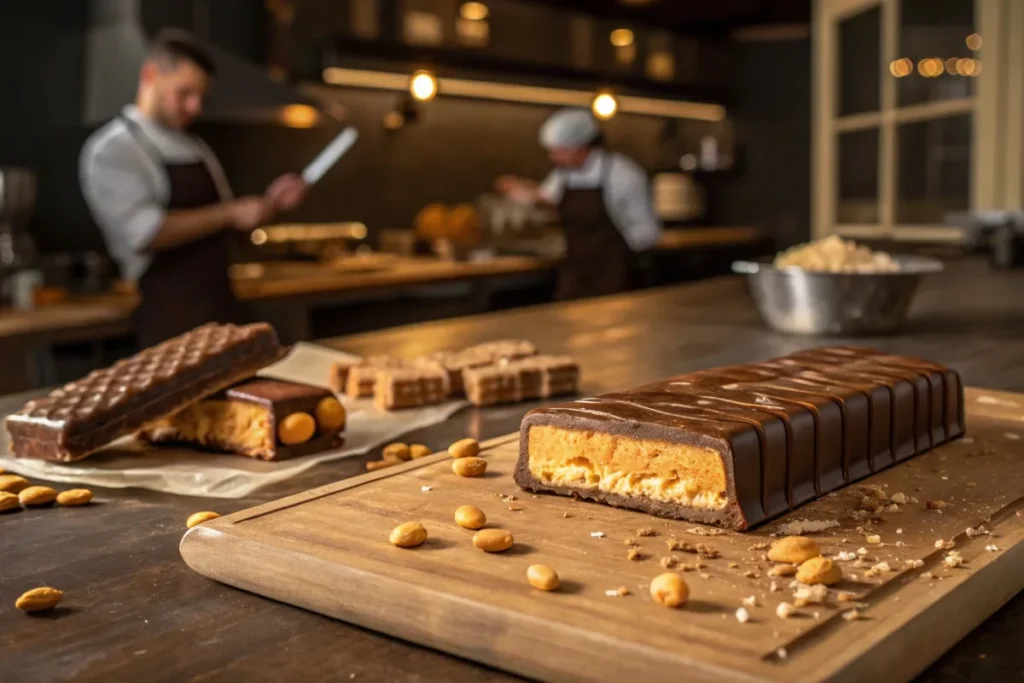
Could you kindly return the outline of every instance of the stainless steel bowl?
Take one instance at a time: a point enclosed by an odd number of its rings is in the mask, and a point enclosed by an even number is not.
[[[922,276],[943,271],[944,266],[940,261],[926,257],[894,256],[900,267],[899,272],[867,274],[815,272],[793,267],[777,268],[770,262],[736,261],[732,267],[734,272],[745,275],[756,306],[766,324],[781,332],[804,335],[838,335],[847,336],[893,333],[904,321]]]

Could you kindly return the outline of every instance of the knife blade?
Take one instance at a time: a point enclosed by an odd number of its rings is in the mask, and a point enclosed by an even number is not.
[[[358,138],[358,132],[350,126],[342,130],[307,166],[302,173],[302,177],[307,184],[312,185],[319,181],[323,176],[352,146]]]

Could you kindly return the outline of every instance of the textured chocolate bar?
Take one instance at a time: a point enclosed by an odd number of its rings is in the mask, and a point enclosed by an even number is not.
[[[202,400],[175,414],[145,426],[139,435],[154,443],[176,443],[267,460],[279,460],[315,453],[340,446],[342,442],[341,433],[345,425],[345,411],[332,392],[310,385],[273,379],[256,378],[244,381],[214,396]],[[285,431],[299,413],[307,433],[296,435]]]
[[[17,456],[68,462],[85,457],[120,437],[134,433],[148,422],[159,419],[253,374],[262,367],[280,358],[284,354],[274,329],[265,322],[246,326],[208,324],[148,349],[55,390],[45,397],[28,402],[23,409],[5,419],[12,452]]]
[[[391,411],[437,404],[447,399],[450,393],[448,372],[439,362],[419,361],[415,366],[395,369],[382,369],[377,372],[373,393],[375,406],[380,410]]]
[[[489,365],[463,369],[462,374],[465,394],[474,405],[481,406],[546,398],[575,392],[578,385],[579,367],[572,359],[564,356],[537,355],[513,361],[503,361]]]
[[[901,452],[920,443],[935,444],[935,375],[943,378],[943,417],[948,422],[959,395],[946,400],[946,368],[913,359],[878,364],[874,356],[854,353],[834,355],[820,350],[797,357],[698,372],[620,392],[531,411],[523,420],[515,479],[522,488],[584,497],[655,514],[744,529],[893,463],[893,447]]]

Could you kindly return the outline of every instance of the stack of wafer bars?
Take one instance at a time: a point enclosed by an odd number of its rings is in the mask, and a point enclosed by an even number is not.
[[[329,384],[334,391],[356,398],[373,397],[376,406],[383,410],[396,410],[436,404],[448,399],[464,396],[476,405],[482,406],[524,401],[574,393],[578,385],[579,366],[569,357],[538,354],[536,347],[530,341],[509,339],[488,342],[457,350],[438,352],[428,356],[410,359],[376,356],[349,363],[336,363],[331,370]]]
[[[520,455],[515,476],[518,484],[525,489],[577,496],[658,515],[745,530],[816,498],[964,434],[963,388],[958,372],[935,363],[859,347],[839,346],[804,351],[771,361],[722,367],[683,375],[625,392],[614,393],[530,411],[522,422]]]
[[[121,437],[134,435],[153,441],[168,441],[271,460],[300,454],[338,444],[344,424],[344,411],[337,399],[325,389],[296,383],[254,378],[256,372],[285,355],[274,328],[264,322],[245,326],[207,324],[53,390],[48,395],[28,402],[21,410],[5,418],[11,452],[14,456],[68,462],[89,456]]]

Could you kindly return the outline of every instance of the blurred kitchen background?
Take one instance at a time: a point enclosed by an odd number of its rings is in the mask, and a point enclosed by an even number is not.
[[[303,208],[237,244],[235,289],[259,316],[275,322],[288,342],[549,301],[560,246],[556,216],[512,206],[491,194],[496,176],[514,174],[541,179],[551,166],[537,140],[538,125],[560,105],[601,103],[608,146],[645,166],[666,235],[644,264],[645,286],[723,275],[733,259],[759,256],[836,231],[859,239],[978,246],[977,235],[1013,235],[1024,182],[1024,42],[1010,38],[1024,28],[1024,1],[994,0],[265,0],[13,0],[0,4],[0,90],[6,94],[0,112],[0,349],[11,366],[0,373],[0,393],[55,382],[131,351],[132,287],[119,282],[79,190],[77,159],[84,138],[132,99],[147,38],[164,26],[187,28],[210,46],[217,60],[218,81],[197,131],[218,153],[236,194],[259,193],[273,177],[302,168],[347,122],[360,130],[357,146],[315,187]],[[424,91],[409,87],[418,74]]]

